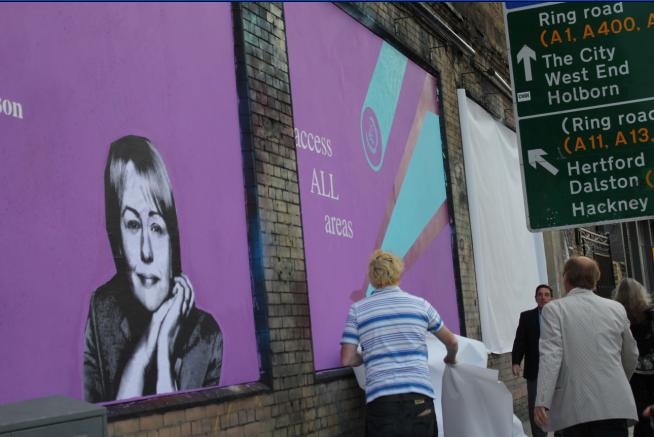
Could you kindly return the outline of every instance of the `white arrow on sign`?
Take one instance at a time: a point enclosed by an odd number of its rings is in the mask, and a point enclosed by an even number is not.
[[[560,171],[547,161],[543,157],[548,154],[542,149],[532,149],[528,151],[528,160],[530,165],[534,168],[539,164],[548,171],[552,174],[555,175]]]
[[[524,45],[520,50],[517,55],[517,61],[518,63],[522,62],[524,66],[525,74],[525,81],[532,81],[532,75],[531,62],[536,60],[536,52],[526,45]]]

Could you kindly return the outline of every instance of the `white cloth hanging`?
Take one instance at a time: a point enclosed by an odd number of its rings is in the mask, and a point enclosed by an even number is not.
[[[486,368],[488,352],[484,344],[479,341],[456,335],[459,345],[456,366],[446,366],[443,361],[446,351],[444,345],[433,336],[427,335],[428,361],[432,383],[436,396],[434,403],[439,431],[438,437],[469,437],[473,436],[494,437],[526,437],[521,422],[512,412],[512,396],[504,384],[498,380],[498,374],[496,370]],[[365,390],[365,369],[363,365],[353,369],[360,387]]]

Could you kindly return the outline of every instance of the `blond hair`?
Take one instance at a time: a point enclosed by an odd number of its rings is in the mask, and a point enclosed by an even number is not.
[[[401,259],[392,253],[377,249],[372,255],[369,262],[368,272],[368,276],[371,284],[377,289],[399,284],[400,277],[404,269],[404,265]]]

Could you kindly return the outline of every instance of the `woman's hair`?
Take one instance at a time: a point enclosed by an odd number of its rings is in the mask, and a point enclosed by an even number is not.
[[[631,278],[626,278],[621,280],[613,293],[614,299],[625,307],[628,318],[632,321],[642,321],[645,317],[645,311],[649,309],[651,305],[650,297],[644,286],[639,282]]]
[[[126,273],[126,265],[122,247],[121,228],[121,203],[126,185],[127,174],[126,170],[128,163],[132,162],[135,170],[147,183],[148,193],[164,220],[170,237],[171,251],[171,267],[173,276],[178,276],[181,272],[181,259],[179,233],[175,204],[171,185],[164,162],[155,147],[147,138],[133,135],[127,135],[111,143],[104,173],[106,227],[116,267],[118,273]]]
[[[399,284],[400,277],[403,271],[404,267],[402,260],[392,253],[377,249],[372,255],[369,262],[368,275],[370,282],[376,289]]]

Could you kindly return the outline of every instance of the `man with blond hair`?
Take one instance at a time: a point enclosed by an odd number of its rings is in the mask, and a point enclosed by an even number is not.
[[[366,373],[366,435],[377,437],[406,436],[417,437],[437,435],[437,426],[433,402],[434,394],[427,363],[426,335],[431,332],[446,346],[447,354],[444,360],[447,364],[454,364],[458,347],[456,337],[445,326],[436,310],[426,300],[403,291],[398,286],[403,267],[402,261],[392,253],[376,250],[369,261],[368,276],[374,290],[370,296],[353,304],[350,308],[341,342],[341,361],[344,366],[357,366],[364,362]],[[361,355],[356,349],[361,345]]]
[[[638,352],[624,307],[619,303],[596,295],[593,291],[601,274],[596,262],[589,258],[581,256],[569,258],[564,267],[563,283],[567,296],[549,303],[543,309],[540,342],[540,362],[534,415],[537,424],[546,430],[564,430],[565,437],[628,437],[628,421],[636,422],[638,418],[629,380],[636,366]]]

